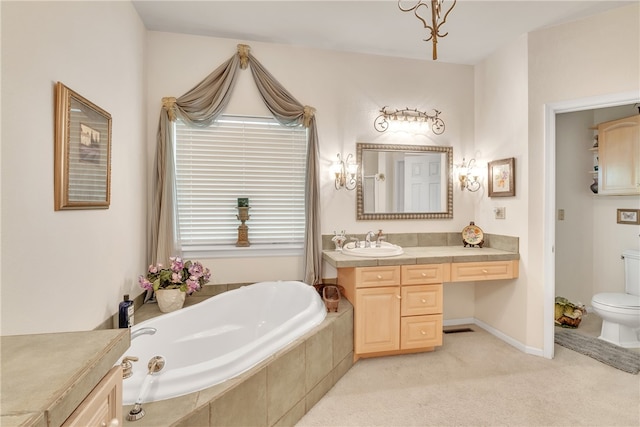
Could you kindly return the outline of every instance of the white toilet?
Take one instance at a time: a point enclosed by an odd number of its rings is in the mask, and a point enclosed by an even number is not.
[[[600,293],[593,296],[591,303],[593,309],[603,320],[600,339],[625,348],[640,348],[640,252],[631,250],[623,251],[622,256],[624,260],[625,272],[625,293]]]

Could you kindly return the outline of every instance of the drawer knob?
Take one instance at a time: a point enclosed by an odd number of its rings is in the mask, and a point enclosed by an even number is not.
[[[424,335],[426,335],[426,332],[423,330],[421,330],[421,334]]]
[[[423,277],[426,277],[426,273],[422,272],[424,273],[421,273],[422,278]]]
[[[488,270],[484,269],[481,271],[485,274],[489,273],[488,272]]]
[[[424,298],[422,299],[421,300],[422,303],[426,303],[427,302]]]
[[[382,279],[382,276],[381,275],[377,275],[377,279],[380,280]]]

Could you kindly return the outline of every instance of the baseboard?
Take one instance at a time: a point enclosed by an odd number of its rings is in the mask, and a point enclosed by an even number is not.
[[[443,321],[443,326],[454,326],[466,324],[473,324],[483,329],[492,335],[524,353],[533,355],[543,357],[543,350],[541,349],[528,346],[516,340],[491,326],[475,318],[463,318],[459,319],[451,319]]]

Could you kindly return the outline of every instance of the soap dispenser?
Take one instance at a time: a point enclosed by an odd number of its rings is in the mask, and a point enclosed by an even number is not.
[[[130,300],[128,294],[125,294],[123,300],[119,305],[119,328],[130,328],[134,323],[134,306],[133,301]]]

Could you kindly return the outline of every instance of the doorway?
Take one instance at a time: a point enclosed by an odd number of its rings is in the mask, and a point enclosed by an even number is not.
[[[544,214],[544,294],[544,341],[543,356],[551,360],[554,355],[554,311],[556,286],[555,281],[556,270],[555,266],[556,208],[556,114],[611,107],[640,102],[640,98],[637,91],[621,93],[605,95],[555,103],[545,105],[545,136],[544,187],[545,191],[544,202],[546,207]]]

